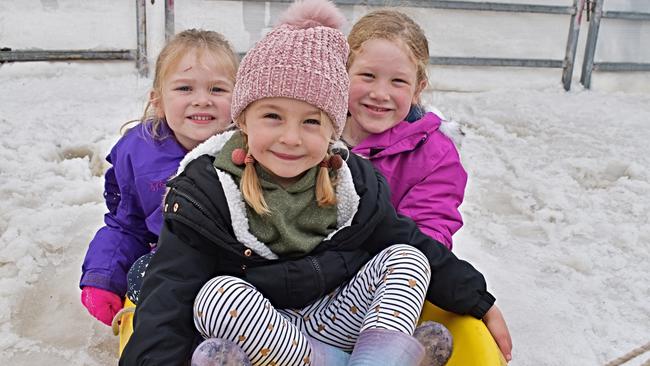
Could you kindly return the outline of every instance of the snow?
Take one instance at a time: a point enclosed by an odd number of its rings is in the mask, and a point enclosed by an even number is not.
[[[467,224],[456,238],[455,253],[473,262],[485,274],[511,327],[515,348],[513,365],[592,365],[601,364],[647,342],[650,334],[649,278],[650,238],[650,152],[647,144],[650,95],[580,91],[569,93],[551,89],[538,91],[526,90],[498,90],[484,93],[435,95],[435,102],[447,116],[459,122],[465,134],[460,152],[469,176],[468,191],[462,209]]]
[[[429,91],[426,99],[460,127],[459,148],[469,179],[463,211],[465,226],[455,237],[455,253],[471,262],[484,273],[508,322],[514,340],[513,365],[600,365],[650,341],[650,90],[631,81],[648,78],[648,72],[622,75],[595,82],[593,91],[583,90],[576,81],[571,92],[563,92],[557,70],[511,71],[504,85],[482,84],[484,79],[504,80],[500,73],[469,69],[436,68],[432,79],[436,91]],[[0,359],[3,365],[104,365],[117,363],[117,341],[110,329],[91,318],[80,303],[77,284],[87,244],[102,223],[104,157],[118,137],[121,124],[142,114],[150,79],[138,77],[132,62],[6,63],[0,66],[0,274]],[[34,9],[34,0],[0,5],[0,23]],[[43,15],[34,10],[31,16],[41,25],[58,24],[51,15],[55,0],[43,1]],[[86,18],[93,12],[82,2],[62,3],[58,11],[77,12]],[[650,357],[646,354],[625,365],[640,365]],[[179,15],[190,12],[178,5],[177,24],[186,24]],[[115,41],[100,41],[102,46],[129,47]],[[123,4],[114,12],[132,14]],[[33,32],[26,32],[25,40],[37,39]],[[0,37],[11,28],[0,26]],[[110,11],[98,4],[93,11]],[[648,38],[647,28],[640,28],[643,37]],[[131,14],[124,22],[133,23]],[[528,77],[535,72],[535,83]]]

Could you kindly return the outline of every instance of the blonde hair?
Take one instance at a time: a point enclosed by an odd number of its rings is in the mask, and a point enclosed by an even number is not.
[[[202,58],[206,53],[218,60],[218,64],[222,66],[228,73],[229,80],[234,84],[236,73],[239,63],[239,59],[232,46],[222,34],[212,31],[196,29],[189,29],[176,34],[164,47],[157,58],[152,90],[157,99],[161,97],[166,79],[171,71],[190,50],[197,50]],[[152,108],[151,98],[147,103],[142,117],[138,120],[126,122],[121,128],[121,132],[133,122],[146,123],[146,129],[154,139],[159,139],[167,136],[160,136],[161,130],[161,125],[165,122],[164,117],[160,117],[156,108]]]
[[[254,165],[254,161],[247,160],[242,175],[240,183],[240,190],[244,199],[258,215],[270,215],[271,211],[264,198],[263,191]],[[334,205],[337,201],[335,188],[337,181],[336,177],[330,177],[330,171],[328,166],[319,166],[315,187],[315,195],[319,207],[325,207]],[[321,111],[321,122],[326,121],[333,126],[332,122],[327,114]],[[246,109],[240,115],[237,121],[238,126],[245,122]],[[243,137],[246,149],[248,149],[247,135],[240,130]],[[330,161],[331,153],[325,155],[324,161]]]
[[[423,81],[428,84],[427,70],[427,66],[429,62],[429,54],[428,41],[422,29],[415,21],[405,14],[391,9],[382,9],[373,11],[365,15],[354,24],[348,36],[348,41],[350,48],[347,64],[348,70],[352,64],[356,55],[366,41],[374,39],[385,39],[394,42],[402,42],[410,52],[417,69],[417,77],[416,82],[418,86]]]

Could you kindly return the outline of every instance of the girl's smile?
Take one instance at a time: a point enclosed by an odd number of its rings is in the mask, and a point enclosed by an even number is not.
[[[383,113],[392,111],[394,109],[389,108],[385,108],[368,104],[363,104],[362,102],[362,104],[365,108],[369,110],[369,113],[373,113],[383,114]]]
[[[193,124],[194,123],[202,125],[208,124],[216,118],[213,115],[205,113],[196,113],[198,114],[193,114],[187,117],[186,118],[190,120]]]
[[[271,151],[271,153],[272,153],[280,159],[289,160],[297,160],[301,158],[303,156],[299,155],[296,155],[280,153]]]

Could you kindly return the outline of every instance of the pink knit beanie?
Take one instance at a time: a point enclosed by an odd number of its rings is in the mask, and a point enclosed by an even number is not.
[[[257,100],[269,97],[285,97],[297,99],[316,106],[327,114],[334,124],[336,138],[340,138],[346,119],[348,104],[349,80],[345,65],[349,49],[345,36],[338,28],[345,22],[345,18],[331,1],[324,0],[298,0],[290,6],[283,16],[281,22],[253,47],[242,60],[236,76],[236,81],[232,97],[232,115],[234,122],[246,107]]]

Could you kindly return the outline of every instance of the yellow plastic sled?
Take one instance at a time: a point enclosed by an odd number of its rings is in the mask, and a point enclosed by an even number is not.
[[[119,355],[121,355],[124,348],[130,337],[133,332],[133,314],[135,309],[135,305],[126,297],[123,309],[118,312],[115,316],[112,322],[112,329],[115,336],[119,335]]]
[[[446,366],[471,366],[475,365],[486,366],[503,366],[507,364],[494,340],[483,322],[470,316],[462,316],[445,311],[426,301],[420,318],[420,322],[432,320],[445,325],[453,335],[453,349],[451,357]],[[132,326],[134,305],[127,297],[122,311],[116,315],[113,321],[113,331],[115,335],[119,335],[119,353],[121,354],[133,330]]]
[[[485,325],[482,321],[468,315],[459,315],[445,311],[426,301],[420,318],[420,322],[427,321],[434,321],[443,324],[451,332],[453,339],[453,348],[451,357],[445,366],[471,366],[475,365],[486,366],[499,366],[508,365],[496,343]]]

